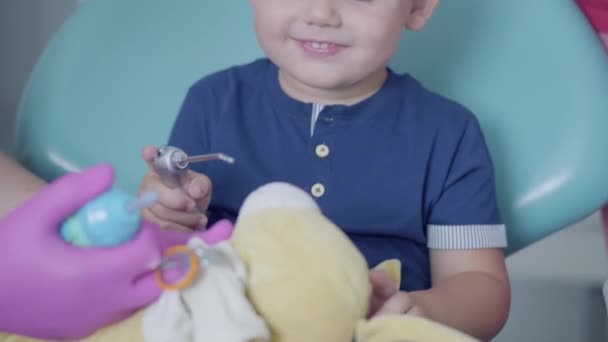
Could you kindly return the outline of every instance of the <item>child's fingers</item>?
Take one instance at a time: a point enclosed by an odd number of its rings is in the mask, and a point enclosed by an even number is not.
[[[146,145],[142,150],[142,159],[150,166],[157,153],[157,149],[155,146],[151,145]]]
[[[412,298],[408,293],[404,292],[398,292],[389,298],[380,308],[373,316],[376,317],[384,315],[388,315],[410,313],[411,310],[415,308]]]
[[[197,201],[203,200],[211,197],[212,189],[212,183],[209,177],[203,174],[197,173],[192,171],[188,171],[187,178],[186,176],[187,182],[185,185],[185,188],[191,198],[195,199]]]
[[[206,212],[209,206],[211,200],[212,190],[212,183],[209,177],[205,175],[197,173],[189,170],[186,179],[187,183],[185,185],[184,189],[193,200],[195,201],[197,209],[202,212]]]
[[[177,224],[177,223],[165,221],[161,221],[159,224],[159,227],[164,230],[173,230],[187,232],[193,233],[192,232],[197,229],[197,227],[190,227]]]
[[[381,270],[372,270],[369,275],[374,295],[381,297],[387,298],[391,296],[397,292],[394,281],[391,276],[387,271]]]
[[[190,227],[197,227],[202,223],[206,223],[206,219],[205,215],[197,211],[179,211],[171,209],[159,204],[155,204],[148,208],[147,209],[157,218],[163,221],[171,222],[180,225]]]
[[[389,273],[383,270],[372,270],[369,275],[372,288],[372,294],[370,300],[370,307],[368,315],[372,316],[376,314],[377,312],[397,291],[393,281]]]
[[[197,225],[192,226],[188,226],[182,225],[178,223],[161,219],[155,216],[149,209],[145,209],[142,213],[144,218],[152,223],[156,224],[160,229],[167,230],[181,230],[185,231],[190,232],[198,227]]]
[[[152,172],[148,172],[144,178],[140,191],[141,194],[152,191],[156,193],[159,198],[158,204],[159,204],[170,209],[181,211],[190,211],[195,209],[196,205],[195,201],[191,198],[180,188],[170,188],[163,184],[159,177]]]

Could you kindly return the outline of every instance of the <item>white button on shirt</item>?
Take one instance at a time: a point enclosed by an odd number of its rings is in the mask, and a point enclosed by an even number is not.
[[[330,151],[328,146],[324,144],[320,144],[316,146],[315,152],[318,157],[323,158],[327,157],[328,156]]]
[[[325,188],[323,184],[319,183],[315,183],[311,188],[311,193],[314,197],[318,198],[323,196],[325,192]]]

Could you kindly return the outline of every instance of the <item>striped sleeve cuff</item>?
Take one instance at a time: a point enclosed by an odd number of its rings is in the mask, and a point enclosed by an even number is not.
[[[453,250],[469,249],[492,248],[503,248],[507,246],[507,239],[505,225],[502,224],[498,225],[427,225],[427,247],[430,249]]]

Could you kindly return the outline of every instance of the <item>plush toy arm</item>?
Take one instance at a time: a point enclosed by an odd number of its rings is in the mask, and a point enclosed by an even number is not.
[[[356,329],[355,342],[400,342],[404,341],[413,342],[476,342],[477,340],[457,330],[427,319],[415,316],[407,315],[386,315],[367,321],[360,321]]]
[[[102,329],[87,338],[76,340],[79,342],[144,342],[141,325],[142,312],[140,312],[127,319]],[[19,335],[4,333],[0,333],[0,342],[34,342],[53,341],[32,338]]]

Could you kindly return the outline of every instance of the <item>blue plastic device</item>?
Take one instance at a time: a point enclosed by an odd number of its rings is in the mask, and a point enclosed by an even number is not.
[[[141,218],[142,203],[148,203],[155,200],[150,197],[139,199],[120,189],[113,188],[86,204],[64,222],[59,232],[64,240],[74,245],[84,247],[109,247],[123,244],[132,240],[139,229]]]

